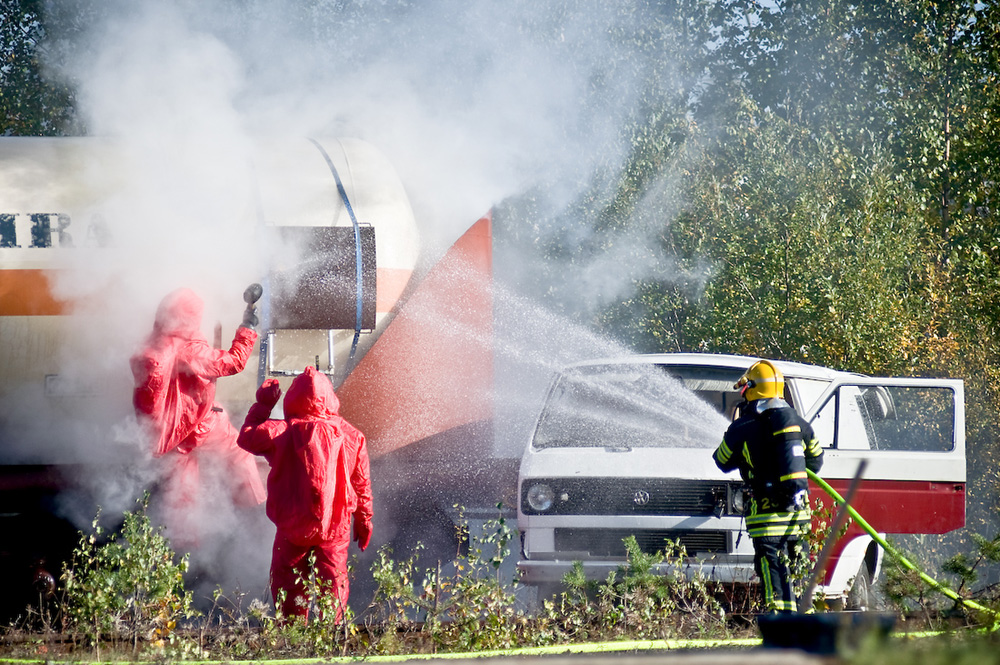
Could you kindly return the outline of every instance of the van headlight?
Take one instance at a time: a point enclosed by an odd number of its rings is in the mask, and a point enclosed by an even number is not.
[[[544,512],[548,510],[553,506],[554,498],[554,492],[551,486],[544,483],[537,483],[530,486],[526,493],[526,500],[531,509],[540,512]]]
[[[746,510],[746,492],[744,488],[739,486],[731,486],[732,508],[732,513],[738,515],[743,515]]]

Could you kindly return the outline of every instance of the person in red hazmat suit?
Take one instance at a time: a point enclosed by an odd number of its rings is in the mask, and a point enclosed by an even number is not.
[[[267,497],[255,457],[236,446],[237,432],[223,407],[215,401],[216,382],[218,378],[237,374],[245,368],[257,337],[253,327],[257,322],[254,307],[249,302],[229,350],[213,348],[201,332],[203,305],[202,299],[187,287],[170,292],[159,304],[152,332],[141,350],[133,355],[130,362],[134,380],[133,403],[138,421],[152,441],[153,456],[169,462],[160,489],[167,535],[175,546],[198,547],[201,530],[201,511],[216,510],[204,486],[210,479],[220,481],[229,493],[234,506],[247,507],[259,505]]]
[[[266,513],[276,526],[270,573],[273,600],[285,617],[308,617],[304,588],[299,580],[309,578],[309,557],[314,554],[316,577],[330,584],[338,602],[336,620],[341,621],[349,596],[348,548],[352,539],[351,520],[353,515],[353,538],[363,552],[368,547],[372,533],[372,498],[369,461],[364,434],[338,414],[340,403],[329,378],[309,366],[292,382],[283,401],[284,420],[269,419],[269,415],[281,396],[277,379],[268,379],[259,388],[238,437],[238,445],[250,452],[264,457],[270,464],[267,485]]]

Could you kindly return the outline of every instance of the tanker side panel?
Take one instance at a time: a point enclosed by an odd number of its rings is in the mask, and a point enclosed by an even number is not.
[[[142,209],[120,205],[133,192],[128,187],[157,187],[159,181],[143,181],[126,146],[91,138],[0,138],[0,528],[6,535],[0,551],[3,588],[14,589],[43,560],[58,577],[58,561],[68,554],[78,529],[87,528],[96,513],[87,493],[106,489],[84,481],[116,464],[132,468],[150,461],[134,420],[129,358],[149,332],[158,301],[180,285],[194,288],[206,303],[203,334],[211,341],[219,325],[223,344],[229,341],[243,310],[240,293],[250,280],[265,283],[261,331],[273,330],[278,340],[274,361],[298,372],[322,355],[336,384],[344,380],[388,327],[411,284],[422,237],[403,186],[391,165],[376,148],[356,139],[260,141],[246,155],[256,168],[232,175],[247,199],[222,203],[242,225],[234,232],[251,240],[256,250],[234,258],[249,277],[226,287],[209,278],[193,284],[190,266],[177,261],[176,274],[156,275],[155,281],[133,255],[136,235],[127,232],[146,221]],[[255,358],[240,375],[219,379],[216,396],[239,426],[260,379]],[[320,263],[297,273],[304,252],[319,247]],[[335,311],[337,320],[316,319],[317,310]],[[356,216],[352,219],[338,187],[337,176]],[[130,483],[143,474],[121,473],[116,480]],[[140,253],[167,250],[144,244]],[[388,372],[406,369],[405,363],[384,368]],[[38,530],[60,538],[39,538]]]
[[[131,401],[128,358],[149,331],[156,303],[171,289],[190,285],[206,302],[203,333],[211,341],[220,326],[226,343],[239,321],[243,283],[232,287],[194,277],[190,267],[179,261],[175,277],[148,274],[133,258],[135,235],[120,231],[143,220],[120,218],[119,199],[160,183],[128,179],[133,156],[126,147],[97,138],[0,138],[0,360],[0,456],[15,457],[14,452],[52,450],[73,460],[88,456],[70,425],[84,423],[92,431],[130,417]],[[258,249],[240,260],[250,278],[266,285],[261,303],[262,326],[278,338],[271,352],[276,364],[295,373],[321,356],[331,378],[338,384],[384,331],[409,284],[419,254],[420,236],[405,190],[391,165],[375,147],[354,139],[258,141],[247,154],[255,168],[248,171],[239,234]],[[217,397],[232,414],[246,413],[259,379],[256,359],[241,374],[218,381]],[[97,434],[87,437],[96,452],[111,436]]]

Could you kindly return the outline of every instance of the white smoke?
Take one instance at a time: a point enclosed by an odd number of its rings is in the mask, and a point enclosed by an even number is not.
[[[625,36],[642,28],[645,3],[565,2],[434,0],[426,2],[249,0],[240,4],[220,0],[55,2],[50,26],[61,60],[53,64],[76,86],[79,107],[89,132],[112,141],[125,157],[113,193],[101,210],[115,245],[97,255],[80,252],[81,264],[58,286],[62,296],[89,297],[96,304],[68,361],[67,373],[97,374],[128,390],[128,357],[149,331],[158,301],[172,289],[188,285],[204,297],[206,336],[213,321],[222,321],[225,344],[239,322],[242,289],[255,278],[260,245],[246,227],[254,174],[250,166],[253,141],[260,138],[354,137],[366,140],[388,155],[405,185],[421,230],[424,262],[432,262],[479,217],[496,204],[544,181],[553,211],[573,200],[601,169],[612,173],[628,152],[621,130],[636,104],[653,57],[662,69],[664,54],[635,51]],[[623,238],[614,251],[598,257],[580,283],[581,297],[608,300],[639,273],[663,271],[662,254],[655,249],[657,219],[649,219],[637,236]],[[117,404],[108,420],[122,431],[130,431],[119,419],[123,404]],[[589,353],[605,346],[592,339],[578,353]],[[251,547],[267,550],[268,539]]]

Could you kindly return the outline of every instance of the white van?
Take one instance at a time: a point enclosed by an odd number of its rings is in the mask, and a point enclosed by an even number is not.
[[[752,543],[745,529],[746,490],[737,473],[723,474],[711,459],[742,397],[732,385],[757,358],[709,354],[653,354],[575,363],[561,370],[553,380],[520,465],[518,524],[522,539],[521,582],[550,594],[576,560],[582,563],[588,579],[603,579],[625,561],[624,538],[633,534],[645,552],[664,551],[667,539],[684,544],[691,566],[697,566],[712,579],[724,583],[755,584]],[[965,525],[964,383],[951,379],[874,378],[798,363],[774,362],[785,376],[785,400],[812,424],[826,452],[820,475],[843,496],[863,457],[868,467],[852,506],[880,533],[945,533]],[[861,528],[853,524],[837,544],[819,589],[830,603],[865,608],[881,564],[881,550]],[[819,502],[836,509],[829,497],[814,485],[810,486],[815,516]]]

